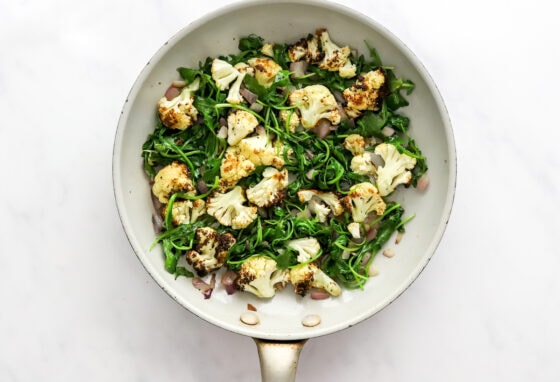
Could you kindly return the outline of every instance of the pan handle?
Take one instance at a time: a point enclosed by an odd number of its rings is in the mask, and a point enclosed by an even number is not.
[[[307,340],[281,341],[272,341],[253,338],[257,346],[261,370],[262,382],[294,382],[300,353]]]

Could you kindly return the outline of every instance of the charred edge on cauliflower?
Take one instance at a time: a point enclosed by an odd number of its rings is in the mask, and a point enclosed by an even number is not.
[[[209,227],[198,228],[195,232],[195,239],[196,245],[195,250],[189,250],[186,254],[186,259],[196,272],[198,276],[202,277],[222,267],[225,261],[228,251],[235,243],[236,239],[229,233],[221,234]]]

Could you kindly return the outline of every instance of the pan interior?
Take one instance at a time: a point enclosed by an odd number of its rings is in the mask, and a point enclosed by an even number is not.
[[[163,289],[180,304],[201,318],[228,330],[258,338],[284,340],[314,337],[330,333],[355,324],[379,311],[402,293],[425,267],[441,239],[451,210],[455,186],[456,158],[451,126],[442,100],[430,77],[416,57],[394,36],[377,23],[349,9],[320,2],[271,2],[257,1],[230,6],[193,23],[171,38],[151,59],[134,84],[122,112],[115,139],[113,166],[115,196],[122,223],[132,247],[145,268]],[[340,297],[317,301],[297,296],[290,290],[284,290],[271,300],[262,300],[244,292],[228,296],[222,288],[216,288],[210,300],[205,300],[200,292],[192,287],[190,280],[183,278],[176,279],[165,271],[160,247],[149,249],[155,237],[151,219],[153,210],[147,178],[143,172],[140,147],[155,125],[154,107],[170,82],[179,78],[176,68],[182,66],[198,67],[198,61],[208,57],[237,52],[238,37],[256,33],[268,41],[291,42],[297,40],[320,27],[327,27],[334,41],[350,45],[365,53],[364,39],[378,50],[384,63],[394,65],[397,75],[410,79],[417,85],[409,99],[410,105],[401,111],[411,119],[410,132],[428,158],[430,185],[425,193],[411,189],[396,193],[393,199],[403,204],[407,214],[417,215],[407,226],[403,240],[396,246],[392,238],[388,243],[397,253],[392,259],[376,256],[379,274],[368,282],[364,290],[344,290]],[[244,325],[239,318],[249,303],[256,307],[260,323],[254,326]],[[322,324],[312,328],[304,327],[300,322],[307,314],[319,314]]]

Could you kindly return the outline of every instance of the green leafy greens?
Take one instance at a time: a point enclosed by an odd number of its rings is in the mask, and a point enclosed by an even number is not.
[[[226,260],[226,267],[236,271],[249,257],[259,254],[274,258],[279,269],[288,269],[298,264],[296,251],[285,247],[288,240],[305,237],[315,237],[322,247],[319,256],[310,260],[318,262],[324,272],[348,288],[363,288],[368,278],[368,269],[376,254],[396,231],[404,231],[404,224],[414,216],[404,217],[404,207],[388,200],[384,214],[360,224],[362,231],[377,230],[375,237],[370,240],[352,238],[348,228],[353,219],[349,210],[338,216],[330,216],[325,223],[310,214],[307,204],[300,201],[297,193],[301,190],[332,191],[342,198],[354,184],[371,181],[369,176],[353,172],[350,167],[352,153],[343,146],[345,138],[352,134],[358,134],[365,138],[394,145],[398,151],[416,159],[416,165],[412,171],[411,186],[416,186],[417,181],[427,170],[426,160],[416,143],[409,135],[410,119],[397,111],[408,104],[406,97],[414,91],[414,83],[396,76],[392,67],[383,65],[377,50],[366,43],[368,55],[353,55],[350,59],[359,74],[381,68],[387,81],[386,94],[381,101],[379,110],[367,110],[355,119],[343,119],[334,132],[321,139],[312,130],[298,129],[294,132],[288,124],[289,118],[280,118],[280,112],[297,113],[296,107],[288,104],[289,90],[317,84],[325,85],[333,94],[340,94],[354,84],[357,78],[343,78],[338,72],[321,69],[318,64],[309,63],[305,76],[293,77],[290,68],[289,45],[276,43],[272,47],[272,59],[282,67],[270,87],[264,87],[254,76],[246,75],[242,85],[258,97],[258,108],[247,104],[231,104],[226,101],[227,90],[219,90],[212,78],[212,58],[208,57],[196,69],[183,67],[177,69],[179,74],[188,85],[198,78],[201,83],[192,101],[200,116],[194,125],[184,130],[173,130],[166,127],[159,118],[154,130],[141,147],[145,171],[152,180],[161,168],[175,161],[185,164],[195,185],[203,185],[208,191],[195,197],[180,193],[174,194],[168,202],[162,231],[154,242],[163,248],[166,270],[178,276],[193,277],[193,272],[178,263],[185,252],[194,248],[195,232],[197,228],[212,227],[221,233],[231,233],[237,241],[229,250]],[[218,132],[233,109],[243,109],[255,116],[268,135],[274,137],[283,143],[284,167],[290,175],[290,181],[281,203],[259,211],[259,217],[244,229],[236,230],[222,225],[212,216],[205,214],[194,223],[172,226],[172,207],[176,200],[202,198],[217,190],[221,164],[228,144]],[[263,57],[264,39],[256,34],[239,38],[239,53],[220,56],[222,60],[234,65],[256,57]],[[259,167],[237,183],[244,188],[254,186],[261,178],[263,166]],[[394,130],[394,134],[388,136],[383,130],[388,127]]]

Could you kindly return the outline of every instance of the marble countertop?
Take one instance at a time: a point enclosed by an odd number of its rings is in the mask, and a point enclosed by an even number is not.
[[[113,197],[111,173],[112,144],[121,107],[136,76],[155,51],[181,27],[230,1],[187,2],[174,0],[117,1],[19,0],[0,3],[0,114],[5,120],[0,126],[2,172],[0,238],[0,381],[258,381],[259,367],[254,341],[201,321],[167,297],[143,269],[129,245],[120,224]],[[355,327],[307,342],[301,354],[298,381],[560,381],[560,276],[560,251],[555,240],[560,222],[560,156],[558,152],[558,100],[560,56],[560,29],[553,1],[484,1],[456,2],[397,0],[364,1],[338,0],[386,25],[418,55],[434,78],[446,102],[454,128],[458,155],[458,182],[453,213],[445,235],[431,262],[411,288],[385,310]]]

